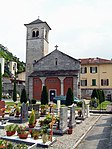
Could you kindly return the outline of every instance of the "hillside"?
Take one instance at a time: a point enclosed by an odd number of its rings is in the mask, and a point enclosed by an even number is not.
[[[10,73],[8,69],[8,65],[10,61],[14,61],[17,62],[17,69],[18,69],[17,73],[19,73],[25,71],[25,64],[22,60],[22,62],[18,59],[20,58],[18,58],[12,54],[12,53],[8,51],[8,49],[1,44],[0,45],[0,58],[4,58],[5,60],[5,65],[4,72],[5,70],[4,76],[9,76],[10,78]]]

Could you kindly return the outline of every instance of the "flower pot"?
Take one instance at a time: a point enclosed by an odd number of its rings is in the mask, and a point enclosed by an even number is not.
[[[6,135],[9,136],[11,136],[15,134],[15,131],[6,131]]]
[[[28,124],[29,128],[34,128],[35,126],[35,124]]]
[[[73,129],[71,128],[68,129],[68,134],[72,134]]]
[[[34,124],[36,125],[37,121],[36,119]]]
[[[6,149],[6,146],[2,145],[0,145],[0,149]]]
[[[28,133],[24,133],[22,134],[18,134],[19,138],[22,139],[26,139],[28,137]]]

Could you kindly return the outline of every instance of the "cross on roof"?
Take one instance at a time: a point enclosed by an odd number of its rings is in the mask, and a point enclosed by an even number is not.
[[[58,46],[56,45],[55,47],[57,51]]]

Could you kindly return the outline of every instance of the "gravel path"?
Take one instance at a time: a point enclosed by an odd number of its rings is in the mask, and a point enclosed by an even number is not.
[[[90,127],[94,125],[97,120],[98,120],[100,116],[98,115],[93,115],[91,116],[90,117],[85,119],[81,124],[77,124],[75,128],[73,129],[73,133],[71,135],[67,134],[65,134],[62,136],[55,136],[57,137],[57,141],[50,147],[48,148],[51,149],[73,149],[77,146],[75,146],[77,142],[78,144],[79,139],[86,133],[89,128],[90,130]]]

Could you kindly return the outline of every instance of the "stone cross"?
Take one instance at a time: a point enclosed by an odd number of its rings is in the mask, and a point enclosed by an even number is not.
[[[57,51],[58,46],[56,45],[55,47]]]

